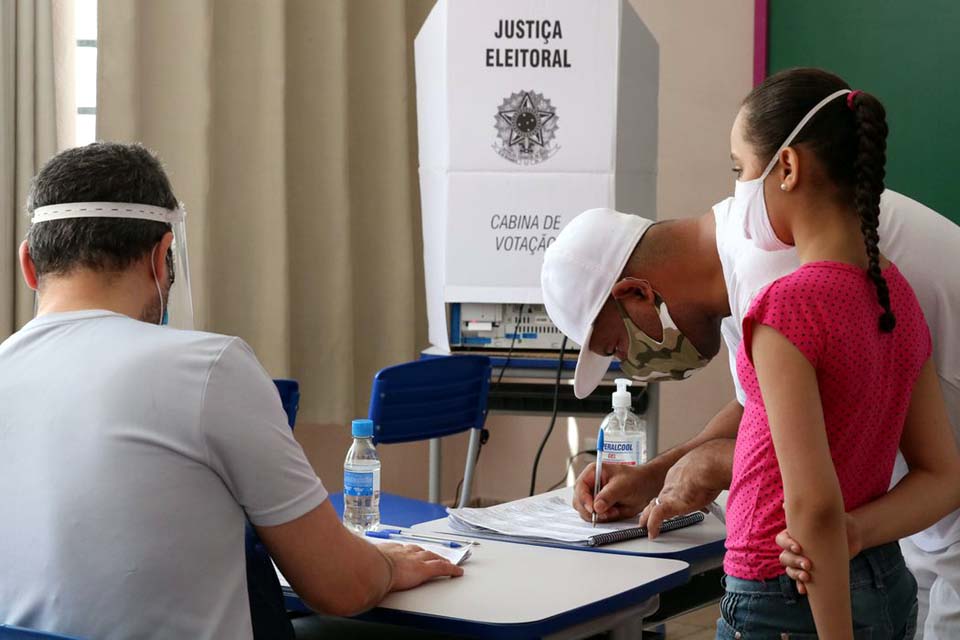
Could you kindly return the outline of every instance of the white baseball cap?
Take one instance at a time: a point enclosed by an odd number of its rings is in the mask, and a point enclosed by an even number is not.
[[[545,253],[541,274],[541,283],[545,307],[550,318],[563,333],[581,346],[574,378],[574,393],[579,398],[585,398],[593,392],[607,371],[614,356],[602,356],[590,351],[589,346],[595,320],[624,269],[636,245],[654,221],[636,215],[621,213],[611,209],[599,208],[583,212],[568,223]]]

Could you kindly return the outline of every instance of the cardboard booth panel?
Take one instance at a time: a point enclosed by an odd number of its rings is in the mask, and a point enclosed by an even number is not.
[[[449,351],[449,340],[444,293],[444,285],[447,221],[448,173],[439,171],[432,171],[420,168],[422,233],[424,240],[423,244],[425,285],[425,297],[428,326],[428,337],[431,344],[445,351]]]
[[[584,210],[606,206],[655,218],[659,71],[658,44],[626,0],[438,0],[415,41],[418,133],[428,320],[432,345],[448,349],[446,303],[542,303],[539,278],[544,251],[567,222]]]
[[[619,0],[511,0],[507,2],[451,2],[448,7],[447,50],[447,92],[450,170],[482,171],[610,171],[614,169],[617,99],[617,68],[620,12]]]
[[[447,227],[445,301],[514,303],[523,302],[538,303],[542,301],[539,276],[545,250],[572,218],[587,209],[613,201],[614,178],[612,173],[546,174],[449,173],[448,178],[447,207],[450,217]]]
[[[447,0],[439,0],[434,6],[414,41],[416,95],[418,128],[418,149],[419,165],[421,169],[445,168],[449,166],[449,147],[447,113],[447,65],[446,56]]]

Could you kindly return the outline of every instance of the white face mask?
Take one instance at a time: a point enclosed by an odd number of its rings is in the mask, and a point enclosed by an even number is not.
[[[778,238],[771,224],[765,202],[763,186],[766,179],[778,162],[780,152],[788,146],[807,123],[821,108],[837,97],[850,93],[848,88],[830,94],[811,109],[789,135],[776,152],[759,178],[746,181],[736,180],[732,206],[735,215],[740,217],[743,226],[744,236],[760,249],[766,251],[777,251],[792,248]]]

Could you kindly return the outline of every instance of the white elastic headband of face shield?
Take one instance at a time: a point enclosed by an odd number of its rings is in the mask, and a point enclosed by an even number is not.
[[[186,211],[182,203],[177,209],[168,209],[150,205],[126,203],[98,202],[86,202],[82,203],[65,203],[40,207],[34,210],[31,220],[33,224],[59,220],[81,218],[100,218],[133,219],[166,223],[171,225],[174,237],[172,249],[174,264],[175,283],[170,291],[167,306],[171,326],[186,329],[193,329],[193,310],[186,236]]]

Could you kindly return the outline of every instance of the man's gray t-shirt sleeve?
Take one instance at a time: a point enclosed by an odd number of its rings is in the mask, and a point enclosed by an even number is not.
[[[221,478],[254,525],[272,526],[286,523],[305,514],[319,505],[327,498],[327,492],[292,435],[276,387],[246,343],[234,337],[225,346],[209,371],[203,394],[200,423],[200,436],[206,446],[208,464]]]

